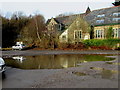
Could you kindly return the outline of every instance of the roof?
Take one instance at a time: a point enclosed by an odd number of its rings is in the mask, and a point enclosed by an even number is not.
[[[81,16],[82,17],[86,14],[84,13],[82,14],[76,14],[68,16],[60,17],[55,18],[56,21],[67,26],[70,26],[68,25],[72,24],[72,22],[78,17],[76,16]]]
[[[114,6],[112,7],[99,9],[91,11],[89,7],[87,9],[85,13],[80,14],[76,14],[67,16],[63,16],[54,18],[54,19],[56,22],[64,25],[67,26],[71,25],[72,23],[76,18],[78,16],[84,17],[87,22],[92,25],[96,25],[94,26],[99,25],[105,25],[120,23],[120,21],[113,21],[113,18],[120,18],[120,16],[114,16],[113,13],[120,12],[120,6]],[[98,20],[104,20],[104,22],[102,23],[97,23],[96,21]],[[103,14],[106,15],[102,17],[98,17],[98,15],[103,15]],[[47,24],[49,23],[51,19],[48,19]]]
[[[53,18],[56,22],[64,25],[67,26],[71,25],[73,21],[78,17],[76,16],[81,16],[82,17],[86,15],[87,14],[83,13],[81,14],[77,14],[66,16],[64,16]],[[51,20],[52,19],[48,19],[47,23],[45,24],[48,24]]]
[[[115,13],[120,12],[120,6],[116,6],[112,7],[106,8],[95,10],[94,10],[90,13],[85,16],[85,19],[92,25],[98,25],[109,24],[114,23],[112,24],[116,23],[119,23],[119,21],[113,21],[113,18],[120,18],[120,16],[114,16],[113,13]],[[97,23],[96,21],[98,20],[104,20],[104,22],[102,23]],[[103,14],[106,15],[102,17],[98,17],[98,15],[103,15]]]

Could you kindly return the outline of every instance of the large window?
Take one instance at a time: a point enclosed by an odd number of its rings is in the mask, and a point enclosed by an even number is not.
[[[74,33],[74,39],[81,39],[82,37],[82,31],[80,30],[75,30]]]
[[[113,21],[120,21],[120,18],[113,18]]]
[[[117,13],[113,13],[113,16],[120,16],[120,12],[115,12]]]
[[[119,36],[120,29],[118,28],[114,28],[113,30],[114,34],[114,38],[118,38]]]
[[[96,23],[104,23],[104,22],[103,18],[102,20],[96,20]]]
[[[100,14],[102,15],[97,15],[98,19],[99,18],[105,17],[105,14]]]
[[[96,36],[94,37],[99,38],[104,38],[104,31],[102,30],[96,30]]]

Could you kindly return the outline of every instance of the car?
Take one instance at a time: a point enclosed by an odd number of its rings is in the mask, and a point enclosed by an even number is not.
[[[6,65],[5,64],[5,60],[4,62],[3,58],[0,57],[0,73],[6,72],[5,71]]]
[[[25,48],[25,45],[23,44],[18,44],[14,46],[12,46],[13,51],[14,50],[21,50]]]

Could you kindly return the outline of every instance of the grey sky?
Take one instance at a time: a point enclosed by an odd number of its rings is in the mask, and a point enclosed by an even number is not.
[[[68,2],[54,2],[54,0],[50,2],[49,2],[45,0],[47,2],[35,2],[36,0],[33,2],[28,1],[24,2],[25,1],[21,2],[7,2],[7,0],[4,0],[4,2],[1,2],[0,8],[2,8],[1,11],[3,15],[8,16],[12,13],[16,11],[21,11],[25,13],[26,15],[35,14],[37,12],[38,12],[43,15],[44,15],[45,19],[46,19],[57,16],[58,15],[62,13],[67,13],[65,12],[70,13],[68,12],[76,14],[80,13],[84,13],[88,6],[92,9],[90,10],[93,10],[103,8],[112,7],[113,5],[111,4],[115,1],[113,0],[108,0],[108,2],[103,2],[106,0],[86,0],[82,1],[82,0],[79,2],[72,2],[77,0],[73,0]],[[63,1],[65,0],[60,0]]]

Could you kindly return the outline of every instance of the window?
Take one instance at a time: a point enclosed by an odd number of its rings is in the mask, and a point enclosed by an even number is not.
[[[94,37],[99,38],[104,38],[104,31],[102,30],[96,30],[96,36]]]
[[[53,25],[55,24],[51,23],[53,27]]]
[[[105,14],[100,14],[102,15],[97,15],[98,19],[99,18],[105,17]]]
[[[62,39],[66,39],[66,38],[65,34],[63,37],[62,35]]]
[[[80,30],[75,30],[74,33],[74,39],[81,39],[82,37],[82,31]]]
[[[62,30],[62,25],[61,24],[57,25],[59,26],[59,30]]]
[[[117,13],[113,13],[113,16],[120,16],[120,12],[115,12]]]
[[[120,21],[120,18],[113,18],[113,21]]]
[[[114,34],[114,38],[117,38],[119,33],[119,29],[118,28],[114,28],[116,29],[113,29]]]
[[[96,20],[96,23],[104,23],[104,22],[103,18],[102,20]]]
[[[79,26],[79,21],[76,21],[76,25]]]

